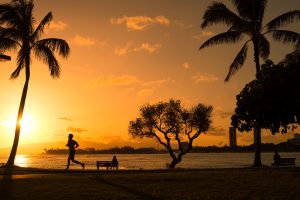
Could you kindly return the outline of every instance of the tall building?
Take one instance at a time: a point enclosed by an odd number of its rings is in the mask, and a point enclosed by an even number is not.
[[[236,133],[236,129],[233,127],[229,127],[229,142],[230,148],[236,147],[237,145]]]

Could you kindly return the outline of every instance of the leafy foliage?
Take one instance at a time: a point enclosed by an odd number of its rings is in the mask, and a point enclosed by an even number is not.
[[[192,148],[194,140],[202,133],[209,129],[211,122],[211,115],[213,108],[210,106],[206,106],[202,104],[199,104],[189,110],[182,108],[180,100],[174,100],[172,99],[168,102],[161,102],[152,105],[148,104],[144,105],[140,108],[140,117],[133,121],[130,121],[129,132],[134,138],[142,138],[146,137],[150,138],[154,138],[167,149],[173,160],[169,167],[173,168],[181,161],[183,155],[189,152]],[[174,145],[176,145],[179,150],[178,156],[176,155]]]
[[[11,75],[11,79],[16,79],[24,68],[25,74],[25,80],[18,112],[15,134],[13,145],[10,155],[6,164],[7,167],[13,167],[18,145],[21,128],[20,120],[22,119],[26,100],[31,70],[30,71],[32,54],[38,59],[47,64],[51,75],[54,79],[60,77],[60,66],[54,54],[57,53],[64,58],[68,57],[70,50],[68,44],[65,40],[53,38],[41,39],[42,34],[47,26],[49,25],[53,17],[51,11],[46,15],[39,24],[35,24],[36,21],[33,15],[33,11],[34,5],[33,0],[13,0],[8,4],[0,4],[0,59],[10,59],[10,57],[3,56],[2,52],[13,50],[18,50],[16,62],[17,64],[16,68]]]
[[[235,43],[240,42],[243,36],[251,37],[246,41],[234,60],[230,66],[229,71],[224,81],[229,81],[232,76],[242,67],[247,56],[247,46],[250,41],[253,43],[257,74],[260,70],[259,56],[265,60],[268,59],[270,52],[270,44],[265,35],[270,33],[274,40],[285,43],[290,43],[296,46],[300,44],[300,34],[292,31],[280,30],[283,26],[300,20],[300,10],[290,11],[279,16],[272,20],[265,26],[261,25],[263,24],[264,13],[268,0],[230,0],[233,4],[234,8],[237,13],[230,11],[222,2],[213,2],[206,10],[203,16],[203,21],[201,26],[203,29],[211,25],[220,23],[226,25],[230,28],[226,32],[218,34],[207,40],[201,45],[200,49],[218,44],[227,43]]]
[[[60,76],[60,66],[54,54],[57,53],[65,59],[69,54],[70,48],[65,40],[53,38],[41,39],[42,34],[53,18],[50,11],[41,21],[37,26],[35,23],[35,19],[32,14],[34,5],[32,0],[15,0],[8,4],[0,4],[0,51],[6,51],[19,49],[17,57],[17,67],[10,77],[14,79],[18,77],[21,71],[25,66],[28,61],[26,68],[30,68],[30,52],[33,50],[35,57],[48,65],[51,76],[55,78]]]
[[[273,135],[277,132],[286,133],[289,128],[295,128],[295,124],[300,124],[300,95],[299,91],[300,81],[300,51],[298,50],[291,54],[287,55],[285,60],[275,66],[270,60],[263,65],[262,66],[262,70],[257,79],[247,84],[240,94],[237,97],[237,105],[235,113],[232,117],[232,125],[242,131],[250,131],[253,127],[255,122],[260,128],[270,129]]]

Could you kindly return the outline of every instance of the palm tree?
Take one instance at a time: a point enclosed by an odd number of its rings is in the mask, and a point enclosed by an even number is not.
[[[0,55],[0,61],[6,61],[11,60],[11,57],[3,54],[1,52]]]
[[[1,4],[0,7],[0,51],[11,50],[18,50],[16,63],[17,63],[16,68],[11,75],[11,79],[16,79],[24,68],[26,77],[18,112],[15,134],[14,140],[10,155],[6,164],[7,167],[13,167],[18,145],[21,128],[20,120],[22,120],[30,77],[30,69],[32,54],[37,59],[48,65],[50,74],[53,78],[58,78],[60,75],[60,66],[54,54],[56,52],[61,56],[65,58],[69,55],[70,50],[68,44],[65,40],[54,38],[40,39],[41,36],[46,26],[48,26],[52,19],[52,12],[48,13],[36,27],[35,24],[35,19],[32,14],[34,6],[33,0],[12,0],[10,4]]]
[[[206,10],[203,16],[203,22],[201,25],[202,29],[214,24],[222,23],[228,26],[229,28],[226,32],[218,34],[209,39],[201,45],[200,49],[202,49],[214,45],[224,43],[236,43],[241,41],[244,36],[250,38],[243,44],[242,48],[237,55],[230,66],[229,71],[224,81],[229,81],[232,76],[242,67],[247,56],[247,52],[249,43],[252,43],[254,50],[254,59],[256,70],[256,76],[258,76],[260,71],[260,58],[267,59],[270,53],[270,44],[265,35],[270,34],[275,41],[279,41],[285,43],[299,44],[300,40],[300,35],[295,32],[281,29],[283,26],[300,19],[300,10],[290,11],[279,16],[272,20],[264,26],[263,25],[264,12],[268,2],[268,0],[231,0],[237,13],[230,10],[221,2],[213,2]],[[261,166],[260,148],[261,138],[260,128],[254,124],[254,129],[255,155],[254,166]]]

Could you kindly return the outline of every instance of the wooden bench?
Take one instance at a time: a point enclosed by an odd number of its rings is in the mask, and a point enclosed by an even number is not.
[[[115,168],[118,170],[118,163],[112,163],[112,161],[96,161],[97,170],[99,170],[100,167],[106,167],[107,169],[107,170]]]
[[[296,158],[280,158],[278,163],[272,163],[272,166],[295,166],[295,162]]]

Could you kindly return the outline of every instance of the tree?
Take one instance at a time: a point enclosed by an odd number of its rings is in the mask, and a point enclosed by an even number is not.
[[[235,110],[235,113],[232,117],[232,125],[242,131],[251,131],[255,123],[262,128],[269,129],[273,135],[278,132],[287,133],[289,127],[293,129],[300,124],[300,95],[299,91],[300,81],[300,51],[298,50],[286,56],[286,59],[275,66],[272,61],[267,61],[263,66],[259,76],[256,80],[249,82],[237,97],[237,106]]]
[[[161,102],[152,105],[148,104],[145,105],[140,108],[140,117],[134,121],[130,121],[129,132],[134,138],[138,137],[139,138],[154,138],[163,146],[167,149],[172,159],[169,167],[174,168],[182,159],[183,155],[187,154],[192,149],[194,140],[200,136],[200,134],[208,130],[211,124],[211,115],[213,108],[210,106],[206,106],[202,104],[198,104],[198,105],[189,110],[182,108],[180,100],[171,100],[168,102]],[[180,151],[176,155],[176,150]],[[177,146],[177,149],[174,147]]]
[[[270,34],[275,41],[279,41],[285,43],[292,43],[299,46],[300,40],[300,34],[292,31],[279,29],[284,26],[300,19],[300,10],[290,11],[279,16],[272,20],[263,27],[263,21],[266,5],[267,7],[268,0],[231,0],[238,14],[230,10],[221,2],[214,2],[208,7],[203,16],[203,22],[201,26],[203,29],[214,24],[222,23],[228,26],[229,28],[226,32],[218,34],[209,39],[201,45],[200,49],[202,49],[213,45],[225,43],[236,43],[241,41],[244,36],[248,36],[250,38],[243,44],[242,48],[237,55],[230,66],[229,71],[224,81],[229,81],[232,76],[242,67],[247,56],[248,45],[251,41],[254,49],[254,59],[256,70],[256,75],[258,75],[260,71],[260,57],[266,60],[270,53],[270,44],[265,35]],[[255,155],[254,166],[261,166],[260,148],[261,138],[260,127],[256,127],[254,133],[255,141]]]
[[[6,61],[11,60],[11,57],[3,54],[1,52],[0,55],[0,61]]]
[[[36,27],[35,24],[35,19],[32,13],[34,6],[33,0],[13,0],[8,4],[0,4],[0,51],[13,50],[19,49],[17,53],[17,66],[11,75],[11,79],[16,79],[24,68],[26,77],[23,89],[20,103],[18,113],[14,140],[10,155],[6,164],[7,167],[13,167],[19,139],[21,128],[20,120],[22,119],[24,110],[30,77],[30,68],[32,55],[34,55],[36,59],[40,60],[49,66],[50,75],[54,78],[58,78],[60,75],[60,66],[54,54],[56,52],[61,56],[65,58],[69,55],[70,50],[66,41],[61,39],[54,38],[40,39],[44,31],[45,27],[49,25],[53,17],[51,12],[48,13]]]

